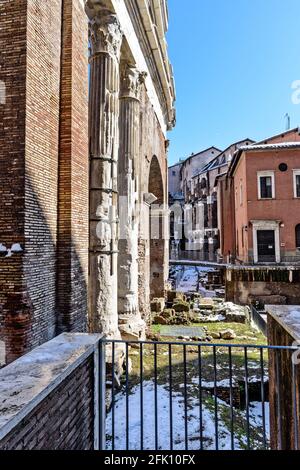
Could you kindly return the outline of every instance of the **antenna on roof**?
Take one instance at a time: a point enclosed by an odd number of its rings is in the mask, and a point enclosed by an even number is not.
[[[289,114],[287,112],[284,117],[285,117],[286,121],[286,131],[290,130],[291,128],[291,119]]]

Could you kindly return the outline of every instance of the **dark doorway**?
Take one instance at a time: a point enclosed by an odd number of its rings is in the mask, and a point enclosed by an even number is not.
[[[258,230],[257,233],[258,255],[258,262],[276,262],[275,237],[275,230]]]

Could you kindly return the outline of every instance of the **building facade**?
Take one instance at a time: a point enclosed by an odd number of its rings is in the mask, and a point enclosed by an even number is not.
[[[220,247],[219,222],[219,207],[217,185],[218,179],[227,173],[229,166],[234,154],[239,147],[249,145],[254,142],[249,139],[234,143],[216,157],[193,176],[191,186],[191,200],[190,204],[191,208],[192,228],[189,240],[189,245],[190,249],[198,251],[201,257],[213,261],[217,261],[217,254]]]
[[[159,211],[161,231],[151,238],[151,203],[167,204],[167,130],[172,128],[175,122],[173,76],[167,53],[165,35],[168,25],[167,3],[156,0],[96,1],[71,0],[44,2],[33,0],[5,1],[1,5],[1,52],[0,83],[4,84],[5,98],[0,104],[1,220],[0,243],[0,334],[5,342],[8,362],[63,331],[98,331],[110,336],[139,338],[143,333],[149,310],[150,297],[163,294],[168,267],[167,212]]]
[[[181,190],[184,196],[186,205],[191,201],[192,183],[192,178],[198,173],[209,163],[217,157],[222,151],[213,146],[209,148],[192,155],[187,158],[183,163],[181,169],[181,173],[180,177],[181,181]]]
[[[228,174],[220,179],[218,183],[220,195],[220,201],[221,249],[223,258],[229,262],[229,258],[243,264],[272,263],[296,263],[300,261],[300,221],[299,217],[300,201],[300,134],[297,128],[248,147],[242,146],[234,155]]]

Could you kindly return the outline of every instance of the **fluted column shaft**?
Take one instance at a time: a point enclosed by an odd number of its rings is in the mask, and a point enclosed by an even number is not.
[[[119,109],[119,85],[120,81],[119,72],[120,52],[122,40],[122,34],[117,17],[109,11],[99,7],[92,2],[87,2],[87,13],[90,19],[89,30],[91,51],[90,60],[90,91],[89,114],[90,168],[90,247],[89,280],[89,323],[91,332],[101,332],[110,337],[119,337],[117,302],[117,253],[118,249],[117,230],[118,219],[117,202],[117,171],[119,140],[118,131]]]
[[[143,80],[143,75],[138,72],[136,68],[127,64],[122,64],[120,98],[120,127],[119,168],[118,177],[119,199],[120,231],[118,269],[118,296],[119,328],[123,339],[140,339],[144,335],[145,324],[142,320],[139,310],[138,293],[138,222],[139,218],[138,197],[139,181],[138,181],[140,117],[140,86]]]

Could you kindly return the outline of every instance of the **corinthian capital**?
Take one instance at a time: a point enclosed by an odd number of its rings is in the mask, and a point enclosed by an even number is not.
[[[121,70],[121,75],[120,94],[121,98],[127,97],[132,98],[139,99],[140,91],[141,84],[145,82],[145,73],[140,73],[136,67],[127,63],[123,63]]]
[[[86,12],[89,18],[89,37],[92,56],[99,53],[107,53],[116,57],[119,61],[123,35],[119,21],[116,15],[111,11],[105,7],[105,2],[97,0],[87,0],[85,6]]]

